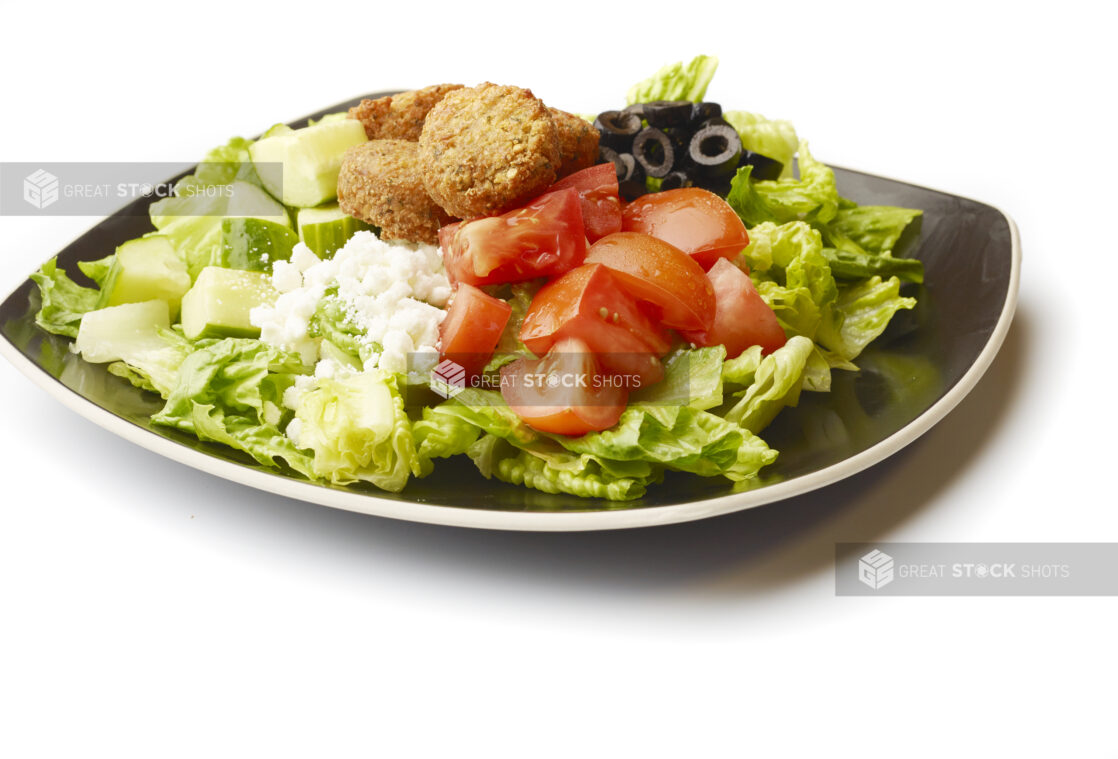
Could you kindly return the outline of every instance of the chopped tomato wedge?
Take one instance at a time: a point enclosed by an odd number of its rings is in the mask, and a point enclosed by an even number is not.
[[[699,346],[725,345],[728,359],[736,357],[752,345],[761,345],[763,353],[768,354],[784,345],[787,338],[774,313],[760,296],[748,275],[727,260],[719,259],[707,274],[711,281],[716,297],[717,304],[714,322],[709,330],[692,332],[686,331],[681,332],[684,338]]]
[[[525,281],[539,277],[560,275],[580,265],[584,259],[586,246],[579,195],[575,189],[568,188],[539,196],[524,206],[501,215],[456,223],[439,229],[439,239],[447,274],[451,281],[477,285]]]
[[[481,373],[491,356],[511,315],[512,310],[509,303],[491,296],[468,284],[459,283],[456,288],[446,316],[440,325],[440,360],[449,358],[464,368],[469,378]]]
[[[715,294],[711,282],[702,269],[693,259],[668,243],[645,234],[632,232],[620,232],[600,239],[588,249],[586,263],[599,263],[609,267],[625,290],[636,299],[656,305],[660,311],[660,321],[666,326],[680,329],[703,330],[710,328],[715,318]]]
[[[748,236],[743,223],[727,202],[714,193],[698,188],[684,188],[643,195],[623,208],[622,230],[645,233],[669,243],[691,256],[707,271],[720,258],[733,258],[749,244]]]
[[[580,339],[595,353],[605,371],[633,378],[630,388],[658,381],[662,376],[662,367],[657,357],[665,354],[670,347],[664,332],[652,322],[624,290],[610,269],[600,264],[586,264],[545,285],[535,296],[522,325],[519,337],[534,354],[543,355],[564,338]]]
[[[586,237],[592,243],[607,235],[621,231],[622,225],[621,204],[619,196],[619,187],[615,169],[612,163],[604,163],[581,170],[558,181],[551,187],[550,191],[572,188],[578,192],[580,198],[582,215]]]
[[[511,409],[530,426],[543,432],[575,436],[606,429],[615,425],[627,405],[628,391],[616,378],[601,372],[595,356],[586,344],[576,338],[559,341],[542,359],[519,359],[501,368],[501,393]]]

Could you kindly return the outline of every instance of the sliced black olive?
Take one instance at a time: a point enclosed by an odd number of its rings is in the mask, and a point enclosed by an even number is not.
[[[711,125],[698,130],[692,138],[688,152],[688,159],[696,168],[697,173],[714,177],[721,177],[732,175],[741,159],[742,147],[740,137],[732,127],[723,125]]]
[[[691,121],[692,105],[689,101],[656,101],[643,104],[643,116],[650,126],[661,129],[686,126]]]
[[[750,151],[744,151],[739,162],[743,165],[748,164],[753,167],[750,175],[753,180],[774,180],[779,179],[784,167],[783,163],[769,157]]]
[[[618,178],[618,182],[635,181],[643,184],[646,176],[644,168],[635,158],[631,153],[623,153],[618,156],[619,161],[623,168],[619,173]]]
[[[594,123],[595,128],[600,131],[600,144],[618,151],[625,151],[630,150],[634,136],[642,129],[642,122],[638,115],[621,111],[607,111],[599,114]]]
[[[647,193],[647,187],[643,181],[628,180],[628,181],[619,182],[619,194],[625,201],[630,202]]]
[[[707,119],[697,125],[693,131],[697,131],[702,128],[709,126],[732,126],[722,116],[714,116]]]
[[[613,164],[619,180],[624,170],[620,160],[618,152],[604,145],[599,145],[599,162],[604,163],[608,162]]]
[[[622,112],[635,114],[639,118],[644,118],[644,103],[637,103],[622,109]]]
[[[692,105],[691,123],[695,124],[699,124],[713,118],[721,118],[722,114],[722,109],[720,104],[712,102],[699,102]]]
[[[673,171],[663,178],[660,187],[661,191],[682,188],[692,186],[692,181],[686,172],[678,171]]]
[[[659,129],[652,127],[647,127],[637,134],[634,139],[632,152],[634,157],[642,166],[649,177],[661,178],[667,175],[673,168],[676,152],[668,135]]]

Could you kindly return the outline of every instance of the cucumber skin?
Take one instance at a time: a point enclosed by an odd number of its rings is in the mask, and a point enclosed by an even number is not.
[[[222,220],[222,243],[219,261],[214,264],[223,268],[269,273],[275,260],[289,260],[294,246],[300,240],[295,232],[288,227],[266,220],[250,218],[230,218]]]

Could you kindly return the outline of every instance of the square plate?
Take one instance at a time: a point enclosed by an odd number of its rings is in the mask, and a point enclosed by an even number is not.
[[[861,204],[897,205],[924,210],[919,235],[907,232],[898,254],[920,258],[925,264],[925,284],[910,287],[919,300],[916,310],[897,313],[887,331],[858,358],[859,373],[835,371],[832,393],[804,393],[798,406],[784,410],[762,437],[781,453],[777,462],[763,471],[763,483],[741,493],[725,480],[670,473],[641,500],[619,503],[548,494],[484,479],[464,456],[438,461],[432,476],[411,482],[399,495],[361,486],[338,487],[313,483],[296,474],[263,468],[245,454],[150,424],[148,417],[162,406],[161,400],[108,373],[103,365],[87,364],[68,350],[69,340],[48,334],[34,324],[40,296],[29,278],[0,304],[0,352],[52,396],[91,421],[145,448],[195,468],[277,494],[337,508],[415,521],[497,529],[542,530],[584,530],[623,528],[688,521],[778,501],[840,480],[875,464],[916,439],[947,414],[976,384],[999,350],[1015,311],[1022,255],[1015,223],[1002,211],[977,201],[833,166],[841,193]],[[144,198],[108,217],[58,253],[58,264],[80,283],[91,284],[78,273],[77,261],[100,259],[119,244],[151,230]],[[358,97],[292,123],[293,128],[360,102]]]

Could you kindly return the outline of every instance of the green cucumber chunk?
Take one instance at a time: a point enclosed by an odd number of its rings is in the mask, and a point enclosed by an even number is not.
[[[297,213],[297,225],[300,239],[320,258],[329,258],[349,240],[355,232],[374,229],[368,224],[344,213],[337,204],[333,203],[313,208],[302,208]]]
[[[348,148],[367,141],[363,125],[355,119],[340,119],[320,122],[310,126],[262,138],[248,149],[265,189],[286,206],[313,207],[336,198],[338,177],[343,155]]]
[[[128,241],[118,247],[110,269],[104,279],[98,306],[102,308],[159,299],[166,302],[172,318],[178,313],[182,297],[190,288],[191,280],[186,266],[167,237],[158,234]]]
[[[148,351],[156,351],[166,346],[159,334],[160,330],[170,329],[170,317],[167,302],[160,299],[108,307],[86,313],[82,318],[75,344],[85,361],[93,363],[104,363],[116,361]]]
[[[278,296],[278,292],[272,287],[269,277],[261,272],[236,270],[210,266],[203,269],[190,291],[182,299],[182,324],[185,335],[188,339],[234,337],[259,337],[261,330],[250,323],[250,311],[256,307],[273,303]]]
[[[291,226],[290,218],[284,206],[260,187],[254,184],[242,181],[234,181],[230,187],[230,193],[225,215],[229,217],[245,217],[263,219],[287,226]]]
[[[295,232],[287,226],[259,218],[227,218],[222,220],[222,244],[217,265],[223,268],[262,272],[270,272],[275,260],[289,260],[294,246],[300,240]]]

